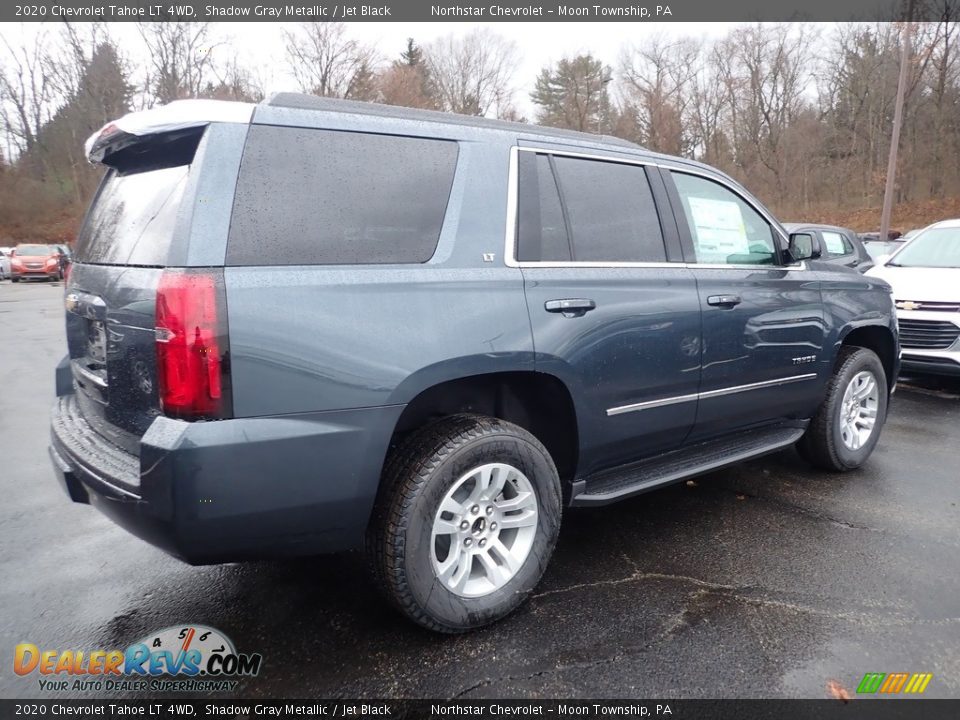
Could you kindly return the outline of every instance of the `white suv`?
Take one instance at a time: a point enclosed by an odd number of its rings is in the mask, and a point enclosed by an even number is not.
[[[936,223],[924,229],[885,261],[870,270],[867,274],[883,278],[892,286],[897,308],[903,370],[960,376],[960,218]]]

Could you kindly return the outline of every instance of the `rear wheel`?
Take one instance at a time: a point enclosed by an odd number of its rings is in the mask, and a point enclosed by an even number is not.
[[[843,347],[834,374],[828,383],[826,397],[797,446],[802,456],[816,466],[827,470],[840,472],[860,467],[867,459],[878,442],[881,430],[886,418],[888,393],[884,369],[877,355],[869,349],[857,347]]]
[[[549,453],[535,438],[520,427],[498,419],[471,415],[450,416],[413,434],[390,458],[383,478],[384,488],[368,533],[368,552],[377,581],[394,605],[416,623],[435,631],[455,633],[479,627],[504,617],[524,601],[540,579],[555,545],[560,526],[561,496],[558,475]]]

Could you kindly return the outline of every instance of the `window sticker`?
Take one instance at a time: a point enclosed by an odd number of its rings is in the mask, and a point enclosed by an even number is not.
[[[842,255],[846,254],[846,250],[844,244],[842,236],[838,233],[823,231],[821,234],[823,238],[828,254],[833,255]]]
[[[750,253],[749,243],[743,218],[739,204],[735,202],[689,196],[688,200],[696,232],[697,254],[698,258],[706,256],[724,260],[731,255]]]

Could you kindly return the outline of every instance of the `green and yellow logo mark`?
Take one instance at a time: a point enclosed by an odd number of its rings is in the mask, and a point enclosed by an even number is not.
[[[920,694],[924,692],[933,676],[931,673],[866,673],[857,689],[857,694],[872,694],[876,693],[887,694]]]

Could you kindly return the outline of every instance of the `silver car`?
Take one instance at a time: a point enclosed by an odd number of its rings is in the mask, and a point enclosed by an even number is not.
[[[9,254],[11,249],[7,248],[0,248],[0,280],[10,278],[11,274],[11,266]]]

